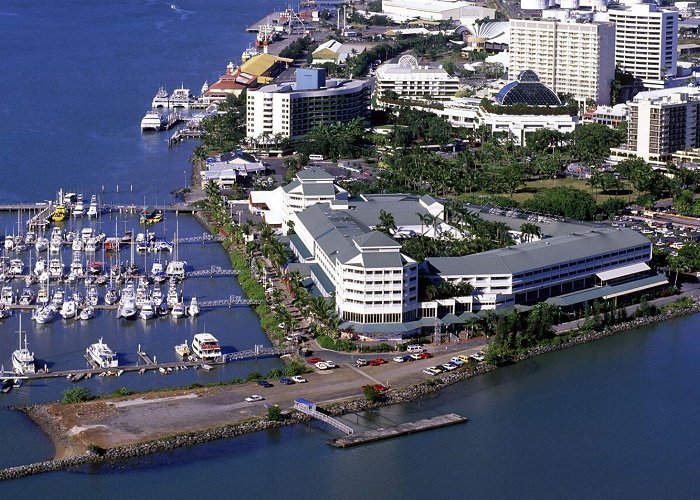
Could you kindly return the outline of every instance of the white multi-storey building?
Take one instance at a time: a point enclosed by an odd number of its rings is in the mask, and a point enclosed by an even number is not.
[[[283,138],[297,140],[306,134],[316,125],[326,123],[347,122],[359,117],[369,123],[370,111],[371,83],[367,80],[343,80],[333,79],[325,81],[325,69],[298,69],[296,83],[270,84],[247,93],[247,136],[250,140],[261,143],[274,143]]]
[[[510,23],[509,60],[509,79],[514,80],[521,72],[529,69],[537,73],[541,81],[559,94],[568,94],[581,101],[592,100],[597,104],[608,104],[610,100],[610,84],[614,78],[615,64],[614,44],[615,40],[615,27],[610,23],[584,23],[549,21],[536,21],[512,19]]]
[[[615,54],[616,64],[641,80],[647,88],[654,89],[664,88],[664,78],[675,76],[677,67],[677,46],[678,12],[660,10],[653,4],[644,3],[632,5],[623,10],[611,9],[607,12],[607,18],[616,25]]]
[[[459,89],[459,78],[451,76],[441,67],[420,66],[412,56],[403,56],[398,63],[386,63],[378,67],[375,73],[377,85],[378,98],[383,99],[391,99],[392,97],[404,100],[423,101],[443,101],[451,99]]]
[[[629,110],[627,144],[621,148],[613,148],[612,153],[614,160],[632,156],[639,157],[650,163],[661,165],[672,159],[673,154],[680,151],[690,150],[700,146],[700,89],[696,87],[682,87],[684,88],[663,89],[638,93],[627,105]]]

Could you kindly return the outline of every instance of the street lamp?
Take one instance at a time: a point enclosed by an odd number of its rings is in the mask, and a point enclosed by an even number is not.
[[[185,170],[183,170],[184,178],[185,182],[184,185],[185,189],[188,185],[187,178],[187,171]]]
[[[240,227],[241,223],[241,214],[244,212],[241,210],[239,210],[236,212],[238,216],[238,224]]]

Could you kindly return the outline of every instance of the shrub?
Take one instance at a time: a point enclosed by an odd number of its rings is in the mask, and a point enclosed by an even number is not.
[[[366,399],[371,402],[376,402],[380,400],[382,393],[375,388],[371,385],[365,385],[363,388],[363,392]]]
[[[78,403],[92,400],[94,397],[91,392],[87,389],[83,387],[75,387],[64,390],[63,395],[62,403],[67,404]]]
[[[94,444],[90,444],[88,447],[88,451],[98,456],[104,456],[107,450],[106,449]]]
[[[282,412],[279,406],[278,405],[274,405],[268,408],[267,416],[267,419],[273,421],[277,421],[281,419],[282,417]]]
[[[246,377],[246,381],[250,381],[262,379],[262,375],[259,372],[255,371],[253,372],[252,372]]]
[[[112,392],[112,396],[117,397],[123,397],[128,396],[133,394],[133,391],[125,387],[124,387],[117,389]]]

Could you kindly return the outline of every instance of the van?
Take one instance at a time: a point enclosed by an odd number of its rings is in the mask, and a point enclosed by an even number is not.
[[[423,345],[408,345],[407,348],[407,352],[412,353],[422,353],[424,350],[422,346]]]
[[[324,157],[322,155],[316,154],[313,154],[309,155],[309,160],[314,161],[324,161]]]

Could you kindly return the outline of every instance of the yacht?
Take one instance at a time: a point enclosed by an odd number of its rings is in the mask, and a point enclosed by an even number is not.
[[[13,276],[18,276],[22,274],[24,269],[24,262],[20,259],[11,259],[9,268],[8,273]]]
[[[47,250],[49,246],[49,240],[45,237],[38,237],[35,243],[35,245],[34,243],[36,252],[42,252]]]
[[[52,305],[49,304],[37,309],[34,316],[35,321],[40,324],[50,323],[55,317],[56,313],[56,308]]]
[[[44,305],[48,304],[49,300],[49,295],[48,290],[44,287],[40,287],[37,293],[36,303],[40,305]]]
[[[219,359],[221,356],[221,351],[219,341],[211,334],[205,332],[196,334],[195,333],[192,344],[192,351],[196,356],[204,361],[213,361]]]
[[[93,237],[88,240],[85,244],[85,252],[88,254],[93,254],[96,252],[97,246],[97,242],[96,238]]]
[[[12,286],[4,286],[0,292],[0,301],[3,305],[8,306],[14,304],[15,297],[14,292]]]
[[[155,311],[153,303],[150,299],[149,301],[144,302],[142,306],[141,310],[139,314],[142,319],[147,320],[152,319],[155,315]]]
[[[184,304],[185,303],[179,302],[172,307],[171,314],[175,319],[179,319],[184,317],[186,314],[186,308]]]
[[[160,86],[152,101],[152,108],[169,108],[169,94],[165,88]]]
[[[33,303],[35,299],[34,292],[29,288],[25,288],[22,292],[19,299],[19,304],[23,306],[27,306],[32,304]]]
[[[63,319],[74,319],[77,314],[77,307],[76,302],[72,299],[68,299],[64,301],[64,302],[60,310],[60,314]]]
[[[13,250],[15,242],[14,240],[14,236],[12,235],[6,235],[5,237],[4,244],[5,250],[9,251]]]
[[[12,313],[11,309],[10,309],[6,306],[4,304],[0,303],[0,319],[4,319],[10,317]]]
[[[86,350],[86,356],[90,361],[95,363],[99,368],[113,368],[118,366],[117,354],[109,348],[107,344],[103,343],[102,338],[100,338],[97,343],[90,345]]]
[[[61,307],[62,307],[63,304],[65,299],[65,293],[63,290],[59,289],[54,292],[53,298],[52,296],[51,302],[57,309]]]
[[[81,310],[80,314],[79,315],[79,319],[84,321],[87,320],[91,319],[95,317],[95,310],[93,306],[89,304],[89,306]]]
[[[85,215],[85,209],[83,199],[83,195],[78,193],[76,202],[73,206],[72,211],[72,215],[75,217],[81,217]]]
[[[185,279],[185,270],[186,262],[174,260],[175,261],[170,261],[167,265],[165,274],[169,278],[176,278],[180,280]]]
[[[192,297],[191,300],[190,304],[188,308],[188,314],[192,317],[199,315],[200,311],[198,301],[196,297]]]
[[[113,305],[114,304],[119,300],[119,296],[117,291],[115,288],[111,287],[106,291],[105,298],[105,304],[109,305]]]
[[[171,308],[175,306],[179,301],[177,290],[174,286],[171,285],[168,290],[166,301],[169,308],[170,307]]]
[[[136,291],[135,299],[135,303],[137,308],[141,308],[145,302],[149,301],[149,299],[146,287],[142,284],[139,284]]]
[[[50,280],[51,279],[57,280],[62,279],[64,271],[63,265],[59,259],[51,259],[49,263],[49,267],[48,272]]]
[[[20,314],[19,323],[19,344],[18,349],[13,352],[12,357],[12,361],[14,372],[19,375],[23,375],[36,372],[36,370],[34,354],[28,350],[26,332],[24,338],[24,347],[22,347],[22,317]]]
[[[96,285],[91,285],[88,287],[87,294],[87,298],[89,305],[94,306],[98,305],[99,299],[99,294]]]
[[[70,266],[70,273],[76,276],[76,278],[80,278],[84,277],[84,268],[82,263],[80,259],[80,257],[76,258],[78,259],[74,259]]]
[[[42,258],[43,259],[39,259],[35,262],[34,271],[33,271],[36,276],[39,276],[47,270],[47,264],[46,260]]]
[[[89,207],[87,213],[88,217],[93,218],[98,216],[99,212],[97,201],[97,196],[92,194]]]
[[[165,128],[167,121],[166,117],[162,115],[156,111],[148,111],[142,119],[141,122],[141,131],[159,131]]]
[[[125,296],[123,295],[121,299],[118,311],[118,317],[121,317],[125,319],[132,319],[136,316],[138,311],[136,307],[135,300],[132,295],[130,296]]]

